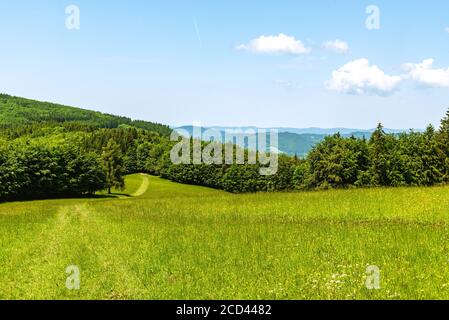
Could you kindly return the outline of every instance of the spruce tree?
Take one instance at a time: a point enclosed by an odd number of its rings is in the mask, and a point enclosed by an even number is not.
[[[441,120],[441,124],[437,136],[438,153],[440,154],[441,169],[444,181],[449,183],[449,110],[448,110],[445,117]]]
[[[373,133],[370,139],[369,144],[369,149],[371,162],[370,175],[371,173],[372,184],[378,186],[382,186],[389,185],[389,179],[388,175],[389,169],[388,153],[393,150],[388,150],[387,141],[387,136],[383,129],[383,125],[379,123],[376,129]]]
[[[110,139],[107,144],[103,149],[102,156],[103,165],[106,175],[106,182],[109,194],[111,194],[111,188],[123,189],[125,185],[122,169],[122,159],[120,147],[113,139]]]
[[[443,162],[440,160],[445,158],[439,149],[435,130],[433,126],[429,125],[423,135],[423,144],[421,147],[423,151],[423,164],[424,168],[423,173],[423,184],[428,185],[432,185],[437,184],[442,182],[443,176]]]

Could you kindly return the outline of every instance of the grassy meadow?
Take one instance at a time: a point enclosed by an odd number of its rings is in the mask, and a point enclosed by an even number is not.
[[[5,203],[0,205],[0,299],[7,299],[449,299],[449,187],[339,190],[301,193],[281,193],[236,195],[201,187],[181,185],[147,175],[127,176],[127,190],[116,190],[113,197],[104,196],[93,199],[72,199]],[[374,264],[381,269],[381,289],[369,290],[365,287],[366,267]],[[70,265],[78,265],[81,272],[81,290],[67,290],[65,268]]]

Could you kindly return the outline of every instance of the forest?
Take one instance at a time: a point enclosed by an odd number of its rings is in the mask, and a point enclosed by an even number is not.
[[[0,200],[6,200],[84,196],[94,195],[98,191],[124,187],[123,175],[135,173],[146,173],[177,182],[211,187],[234,193],[328,189],[334,188],[418,186],[431,186],[449,182],[449,111],[441,122],[440,128],[436,129],[430,125],[424,132],[410,132],[399,134],[385,133],[380,123],[370,138],[347,137],[337,134],[327,137],[313,148],[306,157],[279,155],[279,166],[277,174],[270,176],[260,176],[259,165],[215,165],[171,164],[170,151],[176,142],[170,140],[170,130],[168,126],[109,115],[81,109],[13,97],[0,94]]]
[[[160,124],[145,121],[131,120],[130,118],[118,116],[57,104],[37,101],[8,95],[4,94],[0,94],[0,128],[15,128],[20,125],[42,123],[48,124],[67,123],[74,123],[81,124],[95,128],[106,128],[133,127],[153,131],[165,135],[169,135],[171,130],[168,126]]]

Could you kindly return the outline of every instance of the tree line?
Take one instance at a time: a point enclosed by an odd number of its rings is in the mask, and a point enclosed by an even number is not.
[[[354,137],[344,137],[339,134],[329,136],[315,146],[304,159],[280,154],[277,174],[270,176],[259,175],[260,164],[223,164],[217,165],[195,164],[173,164],[170,159],[170,152],[176,142],[170,140],[168,136],[156,132],[134,127],[96,128],[82,122],[42,124],[28,124],[0,129],[0,200],[27,198],[58,197],[91,195],[101,190],[124,187],[123,175],[143,172],[181,183],[201,185],[237,193],[365,187],[428,186],[449,183],[449,111],[437,131],[431,125],[423,132],[412,131],[399,134],[387,134],[380,124],[369,139]],[[203,148],[209,142],[202,142]],[[244,150],[247,159],[249,151]]]
[[[118,144],[112,139],[98,152],[87,150],[79,141],[83,140],[83,135],[69,133],[48,135],[32,139],[27,136],[11,141],[0,138],[0,200],[34,199],[39,198],[55,198],[94,195],[97,191],[108,190],[111,194],[111,188],[124,188],[124,183],[121,151]]]
[[[449,183],[449,110],[437,131],[431,124],[424,132],[418,132],[410,131],[399,134],[385,133],[381,123],[369,138],[345,137],[339,134],[329,136],[315,146],[305,158],[291,157],[284,155],[280,155],[278,173],[273,176],[259,176],[258,171],[258,165],[184,165],[169,166],[163,174],[169,179],[180,182],[198,184],[226,190],[234,193],[245,192],[299,190],[309,190],[339,188],[370,187],[429,186]]]

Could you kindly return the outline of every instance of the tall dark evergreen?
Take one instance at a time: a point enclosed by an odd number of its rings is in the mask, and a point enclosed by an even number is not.
[[[447,183],[449,180],[449,110],[448,110],[445,117],[441,121],[440,128],[438,132],[437,137],[438,150],[440,154],[441,166],[442,180]]]
[[[123,164],[120,147],[113,139],[110,139],[107,144],[103,149],[102,156],[103,165],[105,170],[106,176],[106,184],[109,194],[111,194],[111,189],[114,188],[123,189],[125,185],[123,174]]]
[[[390,164],[390,160],[391,150],[388,148],[392,146],[388,142],[389,138],[384,131],[382,124],[379,123],[376,129],[373,133],[369,141],[370,167],[371,184],[378,186],[385,186],[389,185],[390,179],[389,174]]]
[[[429,125],[423,135],[421,147],[423,151],[422,162],[423,160],[423,170],[422,174],[423,180],[423,184],[429,186],[441,183],[444,179],[442,167],[442,163],[441,159],[445,158],[445,156],[442,152],[439,147],[437,138],[437,134],[433,126]]]

